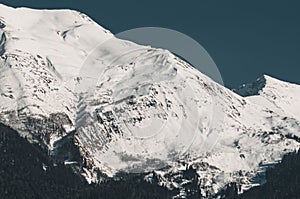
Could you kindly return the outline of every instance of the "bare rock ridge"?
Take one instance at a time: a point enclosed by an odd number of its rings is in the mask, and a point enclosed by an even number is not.
[[[233,91],[242,96],[245,97],[256,95],[259,95],[259,92],[262,91],[265,86],[266,86],[267,78],[269,78],[269,77],[265,75],[259,78],[254,82],[249,84],[244,84],[238,88],[233,90]]]
[[[5,24],[0,20],[0,36],[1,34],[0,39],[0,56],[2,56],[4,54],[5,50],[6,35],[5,34],[1,29],[5,28]]]

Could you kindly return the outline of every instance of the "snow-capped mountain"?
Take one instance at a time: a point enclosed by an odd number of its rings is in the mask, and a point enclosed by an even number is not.
[[[188,167],[196,169],[202,196],[209,198],[216,194],[229,183],[236,182],[242,191],[264,182],[263,173],[266,167],[279,161],[283,155],[299,148],[300,126],[300,115],[298,111],[300,107],[300,86],[281,81],[265,75],[253,83],[241,87],[234,92],[217,83],[168,51],[140,45],[115,38],[112,33],[98,25],[84,14],[69,10],[36,10],[25,8],[11,8],[0,4],[0,122],[10,126],[33,143],[38,143],[49,151],[51,156],[79,168],[81,174],[90,182],[100,182],[106,176],[112,177],[119,172],[151,172],[145,180],[151,181],[153,174],[158,177],[160,185],[182,190],[180,197],[185,195],[184,185],[188,182],[179,174]],[[69,144],[80,152],[80,157],[75,157],[70,148]]]

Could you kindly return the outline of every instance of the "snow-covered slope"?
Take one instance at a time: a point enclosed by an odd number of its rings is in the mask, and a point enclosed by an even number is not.
[[[235,90],[239,94],[244,97],[248,97],[248,99],[254,103],[256,103],[266,107],[274,106],[278,109],[287,114],[288,113],[293,117],[297,118],[299,120],[300,101],[299,96],[300,90],[300,86],[295,84],[284,82],[269,76],[265,75],[262,77],[257,79],[254,83],[246,84]]]
[[[1,55],[0,69],[1,113],[4,113],[1,119],[4,123],[9,123],[16,122],[20,129],[27,129],[33,127],[18,121],[11,121],[15,118],[27,121],[28,116],[33,116],[41,120],[45,120],[52,114],[63,113],[66,120],[70,120],[74,124],[75,107],[74,102],[76,99],[73,92],[74,88],[75,76],[79,73],[80,67],[91,50],[100,42],[112,37],[112,34],[95,23],[85,15],[76,11],[66,10],[35,10],[24,8],[20,8],[16,9],[0,5],[0,19],[1,23],[0,34],[2,39],[0,43]],[[70,122],[66,122],[68,127]],[[26,130],[21,132],[26,134]]]
[[[182,188],[185,181],[177,174],[188,166],[195,168],[199,176],[199,187],[204,197],[210,197],[216,194],[228,183],[235,182],[241,186],[241,191],[264,182],[261,176],[266,166],[278,162],[284,154],[299,148],[300,126],[299,102],[300,86],[283,82],[266,76],[250,86],[245,86],[236,92],[251,96],[243,97],[218,84],[166,50],[137,45],[131,42],[118,39],[83,14],[68,10],[35,10],[24,8],[15,9],[0,5],[0,121],[15,128],[23,135],[47,148],[53,156],[59,156],[59,148],[65,144],[65,137],[71,138],[83,158],[82,173],[87,180],[96,182],[102,179],[96,175],[100,173],[112,176],[120,171],[133,172],[148,172],[153,170],[160,178],[159,184],[173,188]],[[66,156],[66,164],[73,163],[72,157]]]

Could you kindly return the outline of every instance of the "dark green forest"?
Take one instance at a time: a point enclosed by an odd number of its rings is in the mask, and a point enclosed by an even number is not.
[[[148,183],[143,180],[146,174],[123,174],[118,177],[119,180],[107,179],[107,182],[99,185],[89,185],[77,175],[73,172],[71,168],[61,164],[54,165],[51,159],[47,156],[47,152],[43,151],[39,146],[30,144],[27,140],[19,136],[18,132],[0,123],[0,199],[13,198],[46,199],[55,198],[57,199],[63,198],[104,199],[167,199],[179,193],[178,190],[171,190],[158,186],[154,183]],[[237,196],[237,188],[235,184],[228,185],[227,189],[221,193],[222,198],[237,199],[254,199],[258,198],[263,199],[282,199],[280,198],[295,199],[300,198],[300,153],[295,152],[284,157],[282,162],[273,168],[268,170],[266,175],[267,183],[263,186],[254,188],[241,195]],[[194,181],[187,186],[188,194],[187,198],[190,199],[202,198],[197,188],[197,179],[196,172],[190,168],[183,174],[185,178],[191,179]]]

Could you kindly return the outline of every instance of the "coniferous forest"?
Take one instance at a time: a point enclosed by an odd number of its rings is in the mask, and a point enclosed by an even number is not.
[[[144,181],[144,175],[138,174],[123,175],[118,181],[109,179],[106,183],[98,185],[89,185],[73,172],[71,168],[68,168],[61,164],[54,165],[43,150],[37,146],[31,144],[25,139],[19,136],[17,132],[0,123],[0,199],[13,198],[28,198],[32,199],[39,198],[58,198],[111,199],[168,199],[177,194],[178,190],[170,190]],[[300,198],[300,153],[295,152],[284,157],[281,163],[268,170],[266,175],[267,181],[265,185],[253,188],[241,195],[237,195],[237,189],[234,184],[228,185],[227,189],[222,193],[222,198],[237,199],[254,199],[259,198],[264,199],[282,199],[280,198],[295,199]],[[190,194],[186,197],[191,199],[202,198],[197,188],[196,184],[191,184],[189,188]],[[187,170],[186,175],[194,178],[193,170]]]

